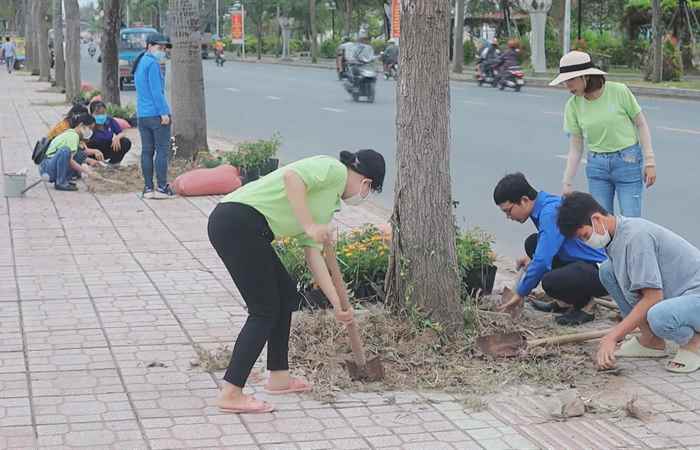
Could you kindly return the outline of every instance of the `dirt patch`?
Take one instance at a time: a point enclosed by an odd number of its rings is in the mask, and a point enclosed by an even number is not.
[[[85,180],[88,187],[88,192],[99,193],[119,193],[142,192],[144,186],[144,182],[141,170],[140,165],[136,165],[109,167],[100,167],[95,170],[97,176],[89,177]],[[183,173],[196,168],[195,164],[189,161],[179,160],[173,160],[169,162],[168,176],[168,180],[172,182],[176,178]]]
[[[576,387],[584,393],[588,388],[596,389],[605,384],[611,375],[599,373],[594,366],[591,354],[596,349],[595,344],[588,344],[534,348],[519,357],[494,359],[481,354],[475,344],[476,335],[497,332],[519,332],[531,339],[581,331],[557,327],[550,316],[526,310],[516,323],[507,317],[485,313],[475,314],[475,330],[470,335],[448,340],[429,329],[420,329],[405,317],[392,317],[381,307],[370,307],[361,313],[361,332],[368,356],[381,355],[386,372],[385,381],[369,384],[350,381],[342,362],[351,354],[345,331],[336,322],[331,311],[300,312],[295,315],[290,342],[290,366],[314,384],[314,395],[321,400],[332,400],[337,392],[347,389],[358,391],[373,391],[413,389],[435,389],[478,397],[495,392],[508,385],[517,384],[545,385],[551,388],[567,388]]]

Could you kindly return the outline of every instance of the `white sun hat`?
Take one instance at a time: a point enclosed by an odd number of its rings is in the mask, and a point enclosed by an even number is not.
[[[559,75],[548,84],[551,86],[556,86],[568,80],[585,75],[605,75],[607,73],[595,67],[589,54],[579,51],[572,51],[564,55],[560,60],[560,64]]]

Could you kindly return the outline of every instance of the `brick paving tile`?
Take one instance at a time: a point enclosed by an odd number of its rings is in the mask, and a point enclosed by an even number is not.
[[[34,397],[54,396],[74,396],[84,394],[92,394],[90,395],[113,393],[121,393],[125,391],[116,369],[103,369],[105,370],[81,371],[49,372],[33,372],[31,375],[32,389]]]
[[[18,372],[16,373],[0,373],[0,398],[9,398],[28,397],[29,395],[27,383],[27,378],[25,373]]]
[[[15,398],[0,398],[0,431],[5,427],[27,425],[31,425],[30,401],[28,397],[19,397]]]
[[[137,423],[133,419],[123,421],[109,421],[99,422],[41,425],[37,425],[38,441],[42,449],[76,448],[97,449],[127,449],[134,450],[147,449],[148,447],[140,431]]]
[[[26,332],[27,347],[29,351],[44,350],[78,349],[85,348],[94,348],[107,347],[107,342],[103,330],[99,328],[87,329],[47,331]]]
[[[10,450],[24,450],[37,447],[37,440],[33,428],[30,426],[17,426],[15,427],[0,427],[0,448]]]
[[[128,420],[135,417],[125,393],[106,393],[90,395],[85,394],[58,396],[34,397],[33,402],[37,424],[53,424],[87,422]]]

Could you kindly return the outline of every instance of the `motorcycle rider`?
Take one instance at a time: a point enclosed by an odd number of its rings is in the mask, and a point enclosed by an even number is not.
[[[336,67],[337,71],[341,78],[347,74],[347,62],[352,53],[352,49],[354,48],[355,44],[347,35],[342,38],[342,43],[338,47],[336,51]]]
[[[224,49],[225,47],[223,42],[220,37],[217,37],[214,47],[217,65],[222,66],[223,66],[224,60]]]
[[[384,52],[382,56],[383,64],[383,69],[385,74],[390,72],[393,65],[398,63],[399,52],[399,48],[397,40],[393,38],[388,41],[388,45]]]
[[[496,67],[498,74],[498,81],[500,82],[504,80],[508,77],[510,69],[519,65],[520,41],[516,39],[510,39],[507,44],[508,49],[499,57]]]
[[[96,46],[94,42],[95,41],[91,41],[88,47],[88,52],[92,59],[92,56],[93,58],[96,52]]]
[[[369,38],[366,32],[360,32],[358,39],[355,45],[352,49],[352,56],[347,60],[349,69],[348,71],[349,81],[355,86],[355,81],[359,75],[359,71],[362,66],[370,63],[376,59],[373,48],[369,43]]]
[[[501,54],[497,39],[495,36],[488,45],[483,49],[480,55],[480,62],[477,66],[481,74],[485,77],[489,76],[494,77],[494,69],[498,62]]]

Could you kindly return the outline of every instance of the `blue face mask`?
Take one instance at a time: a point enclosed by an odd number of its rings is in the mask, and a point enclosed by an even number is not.
[[[159,61],[161,61],[165,59],[166,58],[166,54],[164,51],[158,50],[153,52],[153,56]]]
[[[107,115],[105,114],[99,114],[101,115],[96,115],[94,116],[96,124],[99,125],[103,125],[105,124],[107,119]]]

